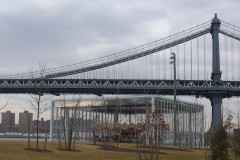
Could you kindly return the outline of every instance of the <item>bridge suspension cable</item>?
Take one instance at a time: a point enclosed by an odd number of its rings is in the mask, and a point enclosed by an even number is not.
[[[121,52],[107,56],[96,59],[91,60],[67,66],[60,67],[51,69],[47,69],[45,72],[46,78],[53,78],[76,74],[90,71],[114,65],[125,62],[145,56],[159,51],[164,50],[177,45],[198,37],[208,33],[210,32],[210,21],[209,21],[202,24],[181,32],[167,37],[147,44],[137,47]],[[39,75],[41,71],[35,71],[37,72],[24,73],[20,74],[8,75],[3,78],[19,78],[17,77],[24,78],[39,78]]]
[[[182,38],[182,37],[176,40],[173,40],[169,42],[167,41],[163,41],[162,43],[164,44],[154,47],[152,46],[149,48],[148,49],[144,48],[144,50],[140,50],[140,52],[135,53],[126,55],[125,53],[123,57],[121,54],[119,58],[119,55],[118,58],[110,58],[109,60],[99,64],[95,65],[86,66],[86,65],[83,67],[78,69],[63,71],[64,72],[59,72],[47,75],[48,78],[53,78],[65,76],[74,74],[81,73],[97,69],[106,67],[117,64],[121,63],[135,59],[163,50],[171,47],[182,43],[189,40],[196,38],[210,32],[210,28],[206,28],[208,29],[202,30],[200,31],[196,33],[196,32],[192,34]]]
[[[220,28],[220,31],[219,32],[227,36],[237,40],[240,41],[240,35],[237,34],[232,32],[225,29]]]
[[[238,80],[239,78],[239,62],[240,64],[239,56],[239,52],[238,50],[240,38],[240,28],[236,26],[226,22],[225,21],[221,21],[221,27],[219,31],[223,36],[224,34],[223,40],[224,38],[224,72],[223,74],[225,78],[225,80]]]
[[[89,77],[96,76],[101,78],[104,71],[108,75],[113,73],[116,78],[116,66],[118,63],[118,70],[122,72],[120,74],[126,78],[129,77],[129,73],[123,71],[130,68],[135,67],[137,72],[134,72],[133,77],[139,77],[139,60],[141,64],[141,59],[134,61],[131,64],[127,62],[146,56],[146,59],[142,59],[144,65],[148,76],[153,77],[155,68],[154,65],[148,66],[147,63],[155,64],[155,58],[153,53],[158,53],[157,60],[160,53],[157,52],[164,50],[161,54],[163,54],[163,77],[165,80],[167,71],[166,54],[166,50],[170,48],[171,51],[173,46],[177,46],[177,52],[179,52],[179,44],[183,43],[184,49],[184,56],[182,57],[177,54],[177,65],[179,69],[179,60],[183,57],[184,67],[183,77],[185,80],[186,68],[186,55],[185,42],[190,41],[191,51],[190,50],[191,64],[191,79],[193,79],[193,68],[198,70],[194,74],[195,76],[197,72],[197,79],[199,79],[199,64],[199,46],[198,37],[204,35],[204,41],[203,45],[204,49],[204,54],[203,58],[204,64],[204,79],[208,79],[208,76],[206,72],[206,63],[205,39],[205,35],[210,32],[210,21],[204,23],[184,31],[150,43],[137,47],[110,55],[91,60],[90,60],[75,64],[66,66],[49,69],[45,70],[44,74],[46,78],[51,78],[64,77],[70,75],[74,75],[80,73],[90,72],[90,74],[82,74],[79,76],[85,77]],[[240,27],[231,24],[221,20],[221,27],[219,32],[226,36],[234,39],[240,41]],[[225,46],[225,76],[227,80],[227,72],[231,75],[232,80],[233,79],[233,72],[237,72],[239,78],[240,74],[240,66],[237,62],[238,68],[232,66],[233,64],[239,58],[234,58],[233,54],[233,43],[231,38],[230,47],[231,51],[229,61],[230,59],[231,66],[228,67],[232,69],[227,71],[227,67],[226,53],[227,51]],[[36,72],[31,72],[4,76],[3,78],[41,78],[41,71],[34,71]],[[191,41],[196,38],[197,42],[196,46],[197,48],[196,55],[197,61],[192,62],[194,56],[192,47],[196,45]],[[178,70],[177,73],[179,79],[180,73]],[[152,55],[148,59],[146,55]],[[226,46],[226,37],[224,41]],[[162,62],[160,60],[156,63]],[[239,45],[235,48],[238,49]],[[106,69],[98,70],[102,68]]]
[[[227,22],[221,20],[221,27],[219,32],[227,36],[237,40],[240,40],[240,27],[233,25]]]

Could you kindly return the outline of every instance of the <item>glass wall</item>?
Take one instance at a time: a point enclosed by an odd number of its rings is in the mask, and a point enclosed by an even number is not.
[[[150,135],[146,135],[148,122],[151,116],[157,110],[161,112],[161,116],[168,128],[162,137],[161,143],[164,145],[173,145],[174,131],[174,110],[173,101],[174,100],[159,96],[117,96],[115,97],[82,98],[73,100],[65,100],[61,99],[52,101],[50,133],[50,139],[53,140],[64,139],[64,137],[69,137],[69,130],[72,130],[72,135],[77,141],[88,142],[93,141],[93,137],[97,137],[97,140],[101,141],[101,138],[109,134],[109,129],[112,133],[112,136],[121,135],[121,137],[128,137],[127,142],[134,143],[134,137],[140,134],[145,134],[146,138]],[[204,106],[202,105],[181,101],[177,101],[176,115],[177,125],[177,141],[178,145],[187,145],[193,147],[199,147],[204,146]]]

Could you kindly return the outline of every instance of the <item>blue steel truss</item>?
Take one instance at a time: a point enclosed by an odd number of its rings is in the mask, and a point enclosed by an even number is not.
[[[42,93],[58,94],[65,93],[71,93],[94,94],[100,95],[105,94],[150,94],[173,95],[173,80],[159,80],[133,79],[129,80],[119,79],[48,79],[44,80],[36,79],[0,79],[0,93],[19,93],[23,94],[28,93],[33,93],[38,94],[40,88]],[[222,81],[222,84],[217,86],[212,83],[212,81],[196,80],[177,80],[177,95],[193,95],[205,97],[209,98],[213,94],[219,94],[224,95],[224,97],[240,96],[240,81]]]

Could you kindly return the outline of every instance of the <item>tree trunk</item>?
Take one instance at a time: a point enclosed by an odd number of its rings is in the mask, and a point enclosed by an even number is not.
[[[141,160],[141,154],[140,151],[141,153],[140,148],[141,148],[140,145],[141,145],[138,139],[137,144],[137,148],[138,152],[139,160]]]
[[[36,143],[36,147],[38,150],[38,140],[39,134],[38,136],[39,132],[39,114],[37,117],[37,132]]]
[[[196,124],[197,126],[196,121],[196,112],[195,115],[195,149],[197,148],[196,144],[197,146],[196,141],[197,140],[196,137],[197,133],[196,132],[196,126],[197,128]]]
[[[65,119],[65,113],[66,111],[64,107],[64,115],[62,119],[62,123],[63,127],[64,138],[65,150],[67,150],[67,143],[66,132]]]
[[[44,151],[46,151],[47,142],[48,130],[48,124],[45,129],[45,140],[44,147]]]
[[[182,149],[182,144],[181,146],[182,142],[182,135],[183,137],[182,133],[179,133],[179,146],[181,151]]]
[[[118,146],[121,138],[121,128],[119,126],[119,134],[117,142],[117,148],[118,150]]]
[[[141,150],[141,145],[139,136],[139,132],[137,132],[137,138],[136,136],[137,143],[136,141],[137,145],[137,148],[138,152],[139,160],[141,160],[141,153],[140,148]]]
[[[57,130],[58,134],[58,139],[59,145],[59,149],[62,150],[61,141],[60,133],[59,129]]]
[[[159,156],[160,147],[161,141],[160,137],[159,135],[158,138],[158,142],[157,149],[157,153],[156,160],[158,160]],[[160,133],[158,134],[160,135]]]
[[[73,148],[73,150],[75,150],[75,146],[76,138],[76,132],[75,130],[74,135]]]
[[[37,111],[37,136],[36,147],[38,150],[38,145],[39,131],[39,121],[40,111],[40,107],[41,95],[38,95],[38,99],[39,97],[37,104],[37,108],[38,106]]]
[[[93,127],[93,137],[94,145],[96,145],[96,140],[95,129]]]
[[[72,127],[70,127],[68,141],[68,150],[72,150],[71,149],[72,145],[71,147],[72,143]]]
[[[30,118],[28,113],[28,149],[32,148],[30,146]]]

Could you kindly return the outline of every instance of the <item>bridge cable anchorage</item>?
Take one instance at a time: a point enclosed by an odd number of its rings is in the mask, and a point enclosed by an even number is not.
[[[85,72],[89,72],[89,71],[107,67],[113,65],[114,65],[128,61],[157,52],[170,47],[170,46],[174,46],[190,40],[202,35],[209,33],[210,31],[209,23],[210,21],[207,22],[187,30],[159,40],[131,49],[113,54],[109,56],[101,57],[100,58],[87,61],[71,65],[56,68],[48,69],[45,71],[48,73],[45,78],[51,78],[64,77],[64,76],[76,74]],[[40,71],[34,71],[36,72],[31,72],[31,75],[35,75],[33,76],[38,79]],[[21,75],[24,77],[28,77],[29,78],[30,73],[22,73]],[[200,30],[201,28],[201,35],[197,35],[196,30]],[[15,75],[8,75],[9,78],[14,78],[17,76]],[[209,27],[209,28],[203,30],[203,27]],[[94,63],[95,65],[92,64]]]

